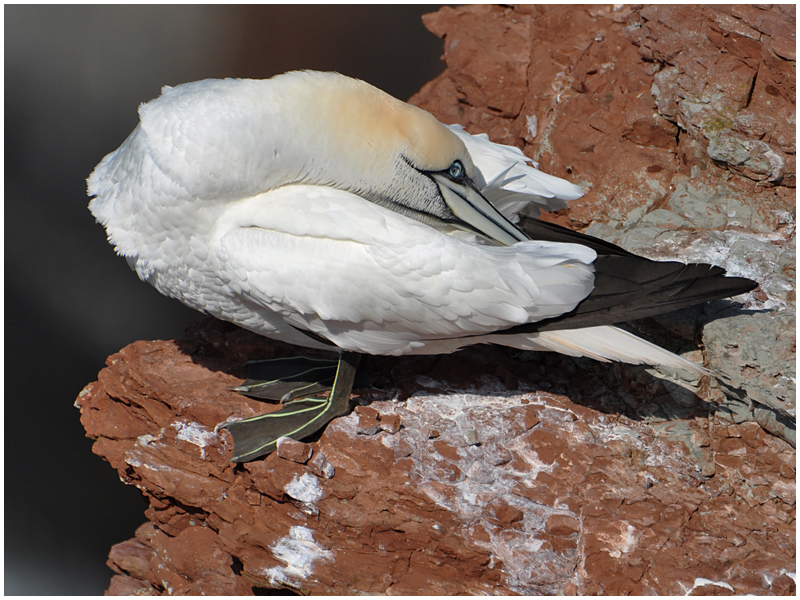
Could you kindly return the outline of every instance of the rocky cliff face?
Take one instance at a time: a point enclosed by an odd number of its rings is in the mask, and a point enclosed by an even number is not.
[[[140,489],[148,502],[147,520],[132,539],[110,549],[111,594],[251,594],[278,587],[303,593],[790,594],[795,592],[794,307],[795,64],[793,7],[677,7],[445,8],[425,19],[429,29],[444,39],[446,71],[411,100],[443,120],[523,148],[545,170],[583,185],[588,194],[552,219],[650,256],[714,262],[762,283],[741,305],[723,302],[675,316],[633,324],[639,331],[722,372],[721,381],[680,379],[678,373],[486,347],[440,357],[367,359],[365,367],[378,388],[356,391],[362,405],[352,414],[333,421],[315,441],[286,443],[266,459],[242,465],[230,464],[231,440],[219,423],[264,412],[271,406],[233,393],[247,360],[294,354],[296,350],[213,320],[203,320],[173,342],[137,342],[110,357],[98,381],[87,386],[76,402],[96,453],[108,460],[123,481]]]
[[[701,336],[711,367],[728,378],[713,393],[733,422],[756,421],[775,434],[795,444],[795,253],[795,191],[796,187],[794,5],[765,9],[752,6],[712,7],[695,6],[510,8],[492,7],[446,8],[425,18],[429,29],[444,39],[446,71],[411,99],[445,122],[458,122],[473,133],[486,132],[496,141],[519,146],[546,171],[579,184],[588,192],[561,214],[543,216],[652,258],[712,263],[761,283],[760,289],[742,299],[743,307],[724,301],[658,321],[688,341]]]
[[[708,404],[696,398],[677,403],[668,387],[640,369],[488,348],[476,348],[449,356],[399,359],[370,357],[365,365],[372,379],[386,389],[356,391],[366,406],[332,422],[316,442],[287,442],[266,459],[236,466],[229,462],[233,443],[218,424],[270,409],[228,390],[242,380],[245,360],[288,354],[294,350],[209,319],[190,328],[182,339],[170,342],[137,342],[109,358],[108,366],[77,400],[88,434],[97,439],[93,450],[111,463],[125,483],[137,486],[148,500],[147,521],[131,539],[111,549],[109,564],[116,572],[109,593],[248,594],[279,587],[304,593],[473,594],[477,593],[584,594],[787,593],[794,589],[795,453],[791,445],[763,431],[756,423],[729,424],[710,417]]]

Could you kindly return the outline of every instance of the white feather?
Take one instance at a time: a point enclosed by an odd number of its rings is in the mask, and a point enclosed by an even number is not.
[[[516,223],[519,219],[520,212],[527,208],[526,215],[537,217],[541,209],[552,211],[567,208],[566,201],[578,199],[585,193],[581,187],[554,176],[539,171],[533,160],[527,157],[516,147],[491,142],[486,134],[472,135],[468,133],[459,125],[451,125],[447,127],[464,142],[483,180],[477,182],[484,196],[500,210],[506,218]]]
[[[566,313],[592,290],[594,251],[578,245],[528,241],[509,247],[488,247],[467,243],[343,191],[317,186],[290,186],[238,203],[218,219],[215,254],[221,258],[221,271],[235,275],[227,285],[232,291],[272,310],[293,326],[314,331],[345,349],[376,354],[400,354],[422,348],[428,340],[476,335]]]
[[[553,351],[572,356],[586,356],[602,362],[617,361],[633,364],[663,365],[683,369],[700,374],[711,374],[709,370],[621,329],[611,326],[600,326],[577,329],[541,332],[529,335],[489,336],[491,342],[527,350],[544,350]]]

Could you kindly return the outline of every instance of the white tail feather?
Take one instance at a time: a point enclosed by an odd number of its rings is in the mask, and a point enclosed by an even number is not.
[[[586,356],[602,362],[617,361],[633,364],[661,365],[678,368],[703,375],[710,375],[714,373],[705,368],[623,330],[612,326],[600,326],[577,329],[540,332],[533,334],[522,334],[505,336],[497,335],[486,336],[485,341],[526,350],[543,351],[553,351],[572,356]]]

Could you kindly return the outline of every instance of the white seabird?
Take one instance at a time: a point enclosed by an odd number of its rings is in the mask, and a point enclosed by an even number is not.
[[[520,216],[561,208],[584,193],[578,186],[538,171],[518,149],[493,143],[484,136],[472,136],[457,126],[446,127],[425,111],[401,102],[365,83],[338,74],[303,71],[284,74],[268,80],[206,80],[162,89],[162,96],[139,107],[140,123],[120,147],[102,160],[88,179],[91,212],[107,230],[108,238],[142,280],[191,307],[268,337],[310,348],[339,351],[342,357],[329,398],[294,401],[275,413],[230,425],[235,444],[235,460],[248,460],[271,451],[281,435],[301,438],[347,410],[358,355],[447,354],[470,344],[488,343],[638,364],[661,364],[705,373],[703,368],[610,324],[744,292],[755,287],[748,279],[727,278],[719,267],[652,262],[596,239],[530,218],[518,228]]]

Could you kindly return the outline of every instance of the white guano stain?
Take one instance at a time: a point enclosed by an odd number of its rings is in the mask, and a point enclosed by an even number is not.
[[[217,440],[217,434],[213,431],[195,422],[186,422],[178,421],[172,424],[177,432],[177,439],[185,441],[197,446],[201,449],[201,457],[205,459],[205,447]]]
[[[533,140],[536,138],[538,131],[538,118],[534,115],[526,116],[526,123],[527,127],[531,140]]]
[[[694,581],[693,587],[684,594],[687,596],[693,591],[697,588],[707,585],[711,585],[719,587],[725,588],[733,592],[735,591],[733,587],[728,583],[723,581],[714,581],[704,578],[696,578]]]
[[[319,500],[323,494],[323,490],[320,488],[317,477],[304,472],[301,477],[295,476],[294,479],[285,486],[284,490],[288,495],[297,500],[306,503],[313,503]]]
[[[299,587],[299,580],[305,579],[313,573],[313,565],[318,561],[328,561],[333,560],[333,553],[321,547],[313,540],[313,531],[304,526],[292,526],[288,536],[280,539],[270,548],[275,558],[286,566],[269,567],[265,573],[272,585],[282,585],[296,588]]]

